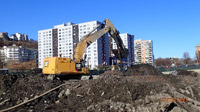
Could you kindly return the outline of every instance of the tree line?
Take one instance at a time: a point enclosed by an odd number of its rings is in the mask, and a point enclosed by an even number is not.
[[[154,65],[159,66],[171,66],[173,63],[176,67],[176,65],[187,65],[196,64],[197,62],[197,58],[194,59],[190,58],[190,56],[188,52],[184,52],[183,55],[183,57],[181,58],[161,58],[155,59],[154,64]]]

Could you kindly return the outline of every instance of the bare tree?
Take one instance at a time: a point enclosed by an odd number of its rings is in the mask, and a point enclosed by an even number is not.
[[[172,64],[170,58],[158,58],[157,60],[156,58],[154,64],[157,66],[170,66]]]
[[[4,40],[0,40],[0,47],[7,46],[12,46],[14,44],[18,46],[26,46],[24,47],[29,48],[38,49],[38,43],[37,42],[33,42],[25,41],[27,42],[23,41],[12,41]]]
[[[183,63],[186,64],[192,64],[192,61],[190,57],[188,52],[184,52],[183,55]]]
[[[188,52],[184,52],[183,55],[183,59],[187,59],[190,58],[189,53]]]

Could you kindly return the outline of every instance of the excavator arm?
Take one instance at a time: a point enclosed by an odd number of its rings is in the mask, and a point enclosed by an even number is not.
[[[96,32],[93,31],[95,30],[101,26],[103,25],[101,23],[101,25],[97,27],[87,35],[80,41],[75,49],[74,60],[76,63],[80,63],[81,59],[82,61],[83,54],[84,54],[87,47],[92,43],[105,34],[110,30],[108,28],[104,28]]]
[[[111,37],[115,40],[118,49],[117,50],[113,50],[114,55],[121,59],[122,58],[126,58],[128,55],[128,49],[126,49],[122,41],[122,40],[119,35],[119,31],[117,31],[112,23],[112,22],[107,19],[104,20],[105,24],[101,24],[98,26],[88,34],[85,36],[83,38],[78,44],[75,50],[74,59],[75,63],[81,63],[83,55],[84,54],[86,49],[88,46],[99,38],[103,36],[104,34],[109,33]],[[102,29],[100,30],[95,32],[96,29],[100,28]]]

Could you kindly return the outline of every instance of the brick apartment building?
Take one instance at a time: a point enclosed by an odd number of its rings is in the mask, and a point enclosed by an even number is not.
[[[200,64],[200,45],[199,43],[196,47],[196,53],[197,63]]]
[[[141,63],[148,64],[152,64],[152,66],[154,62],[153,47],[153,41],[151,40],[145,40],[137,39],[139,40],[135,40],[134,43],[134,50],[135,60],[135,64],[143,64]]]

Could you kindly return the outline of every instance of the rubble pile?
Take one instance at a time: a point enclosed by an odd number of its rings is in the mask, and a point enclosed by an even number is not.
[[[163,74],[152,66],[148,64],[140,64],[138,65],[134,65],[129,68],[128,69],[125,73],[125,75],[159,75]]]
[[[0,110],[10,107],[35,97],[65,82],[65,85],[29,103],[23,105],[10,111],[29,111],[34,112],[53,111],[72,112],[70,111],[85,112],[99,112],[106,111],[114,112],[118,111],[123,112],[179,112],[196,112],[200,111],[200,84],[197,83],[199,77],[189,76],[193,81],[186,83],[188,75],[163,75],[151,66],[147,65],[140,65],[137,69],[141,70],[136,70],[136,68],[130,68],[124,73],[117,71],[107,71],[102,74],[101,73],[99,78],[91,80],[55,80],[51,81],[43,78],[42,74],[31,74],[23,76],[8,76],[0,75]]]
[[[32,74],[26,75],[22,74],[24,75],[0,75],[0,84],[1,82],[0,89],[0,109],[9,107],[20,103],[26,100],[33,98],[38,95],[52,88],[61,84],[62,82],[58,80],[54,81],[45,79],[44,78],[41,74]],[[39,100],[37,101],[32,102],[32,104],[38,103]],[[55,93],[53,94],[57,94],[59,93]],[[51,98],[55,98],[57,97],[53,97]],[[51,97],[51,94],[50,95]]]

